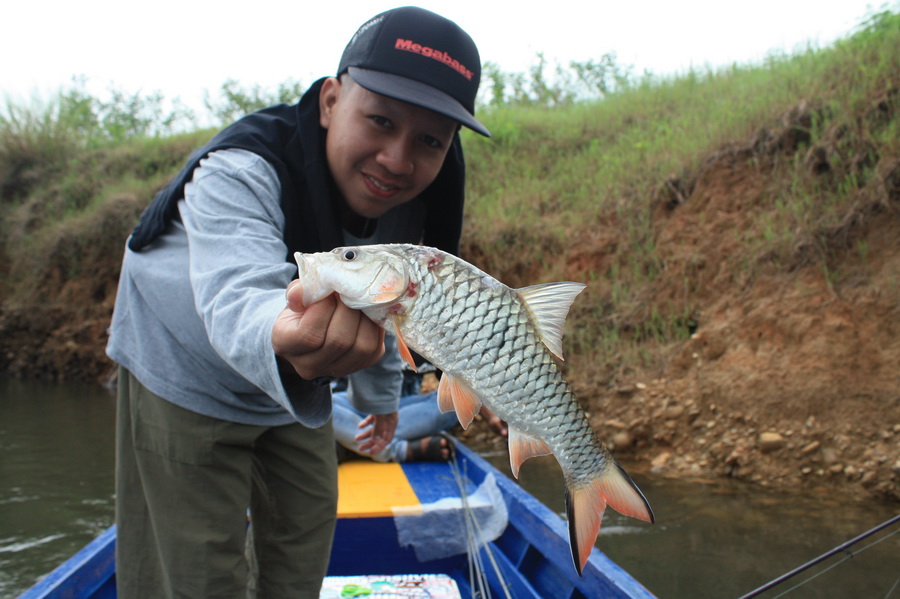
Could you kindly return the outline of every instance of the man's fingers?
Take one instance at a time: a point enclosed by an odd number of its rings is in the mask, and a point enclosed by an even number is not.
[[[334,294],[306,307],[301,306],[302,286],[293,281],[286,291],[288,306],[280,315],[273,331],[273,346],[277,354],[288,360],[300,376],[308,380],[321,376],[340,377],[357,371],[376,363],[384,353],[384,331],[361,312],[347,307]]]
[[[285,295],[288,308],[294,312],[300,313],[304,312],[305,308],[302,301],[303,297],[303,288],[301,282],[298,280],[292,280],[287,287]]]

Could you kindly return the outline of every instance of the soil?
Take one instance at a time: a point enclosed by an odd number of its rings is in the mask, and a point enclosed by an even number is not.
[[[785,152],[785,137],[765,132],[749,143],[717,153],[687,182],[669,181],[654,213],[655,241],[667,262],[661,278],[648,291],[658,306],[678,304],[688,283],[693,291],[695,331],[687,342],[673,344],[661,369],[624,373],[611,381],[583,356],[572,356],[567,373],[600,438],[629,469],[644,468],[662,476],[707,478],[728,477],[787,491],[818,491],[848,499],[900,501],[900,184],[900,159],[882,156],[875,171],[880,179],[876,193],[862,194],[845,220],[823,235],[827,260],[813,260],[808,243],[797,239],[788,260],[738,266],[742,246],[736,233],[748,230],[752,214],[771,205],[770,185],[777,160],[760,160],[759,145],[769,139],[769,157]],[[566,258],[574,281],[582,271],[605,272],[615,255],[617,232],[614,226],[584,235]],[[481,421],[463,435],[475,443],[500,444]],[[828,152],[813,146],[806,155],[827,160]]]
[[[861,193],[857,206],[818,245],[798,239],[787,260],[774,258],[738,268],[742,246],[736,233],[746,230],[755,211],[771,209],[770,185],[779,162],[759,158],[784,152],[795,141],[777,132],[717,153],[687,179],[666,181],[653,214],[655,245],[664,253],[665,269],[648,293],[647,302],[678,306],[690,284],[695,333],[689,338],[666,348],[664,364],[651,371],[628,370],[611,379],[594,371],[588,356],[570,356],[567,373],[599,436],[629,468],[645,468],[667,477],[729,477],[786,490],[818,490],[849,497],[900,501],[900,189],[900,157],[881,156],[874,170],[876,193]],[[38,291],[41,301],[0,306],[0,371],[16,376],[105,381],[113,370],[104,352],[120,256],[96,263],[90,275],[73,281],[51,276]],[[616,251],[617,229],[613,223],[607,228],[584,233],[565,256],[574,279],[587,270],[606,271]],[[810,148],[806,162],[812,171],[827,177],[829,148]],[[483,422],[477,422],[463,435],[476,443],[495,443]],[[827,257],[816,260],[813,249]]]

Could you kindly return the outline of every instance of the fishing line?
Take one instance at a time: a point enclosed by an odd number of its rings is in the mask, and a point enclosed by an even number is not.
[[[463,475],[460,471],[455,452],[450,445],[452,454],[449,464],[459,491],[464,517],[466,532],[467,557],[469,566],[470,580],[470,586],[473,590],[473,596],[485,599],[489,599],[491,594],[475,536],[472,530],[474,519],[471,514],[471,508],[468,502]],[[448,443],[453,443],[447,436]]]
[[[853,552],[847,551],[845,556],[830,566],[804,580],[780,594],[776,595],[771,599],[778,599],[786,595],[796,589],[807,584],[841,564],[847,560],[878,544],[896,534],[900,533],[900,529],[891,533],[886,535],[882,538],[862,547],[857,551]],[[891,590],[886,598],[889,597]]]
[[[780,584],[830,557],[842,552],[847,553],[844,557],[830,566],[773,598],[777,599],[810,582],[847,560],[880,543],[899,533],[900,529],[894,531],[854,552],[847,549],[882,530],[900,522],[900,513],[877,526],[840,545],[812,560],[739,598],[740,599],[748,599],[756,596]],[[888,595],[893,592],[892,588]]]
[[[469,547],[469,558],[472,576],[477,576],[480,596],[485,599],[489,598],[491,594],[485,570],[479,550],[482,546],[490,562],[504,592],[506,599],[513,599],[509,593],[509,587],[495,558],[489,543],[485,542],[480,548],[478,540],[483,538],[480,525],[469,504],[464,482],[466,478],[460,470],[457,455],[453,447],[455,440],[448,435],[444,435],[451,447],[450,467],[458,486],[465,516],[467,543]]]
[[[892,586],[891,588],[885,596],[885,599],[890,599],[890,597],[900,584],[900,578],[898,578]]]

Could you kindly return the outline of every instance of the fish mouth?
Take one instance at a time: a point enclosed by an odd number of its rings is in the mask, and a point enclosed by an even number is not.
[[[304,306],[308,306],[321,300],[331,294],[333,290],[323,285],[318,275],[317,266],[317,261],[313,255],[307,255],[299,252],[295,252],[294,257],[298,267],[298,276],[302,289],[302,302]]]
[[[304,280],[316,278],[316,267],[314,259],[300,252],[295,252],[294,257],[298,267],[298,278],[303,284]]]

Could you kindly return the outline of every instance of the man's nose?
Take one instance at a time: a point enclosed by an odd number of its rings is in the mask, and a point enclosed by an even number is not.
[[[406,139],[398,138],[392,140],[384,146],[378,155],[378,160],[387,170],[396,175],[409,175],[413,173],[415,169],[414,158],[412,148],[412,144]]]

